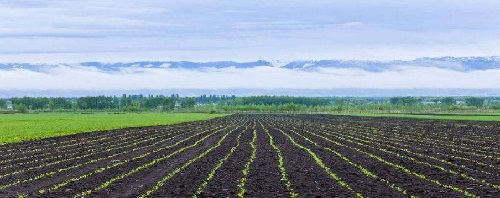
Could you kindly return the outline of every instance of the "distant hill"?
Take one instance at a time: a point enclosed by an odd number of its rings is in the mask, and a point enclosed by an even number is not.
[[[356,68],[368,71],[377,72],[391,69],[397,67],[405,66],[428,67],[433,67],[461,71],[485,70],[490,69],[500,69],[500,57],[442,57],[440,58],[421,58],[409,61],[393,60],[395,61],[367,61],[345,60],[330,60],[308,61],[294,61],[287,64],[283,67],[291,69],[303,69],[326,68]]]
[[[495,74],[500,68],[500,57],[441,57],[439,58],[421,58],[413,60],[372,61],[358,60],[297,60],[293,61],[271,60],[259,60],[251,62],[220,61],[214,62],[162,61],[120,62],[116,63],[94,62],[49,64],[35,63],[0,63],[0,74],[4,71],[13,71],[12,74],[30,75],[34,72],[48,75],[33,75],[37,76],[48,76],[48,79],[58,79],[62,72],[68,72],[75,74],[86,70],[93,74],[99,74],[98,78],[90,79],[102,79],[107,76],[116,77],[115,81],[127,82],[123,74],[138,73],[158,74],[162,74],[153,70],[173,70],[165,73],[184,75],[201,75],[206,72],[211,74],[211,79],[216,78],[220,74],[232,73],[234,70],[241,69],[238,73],[243,78],[245,73],[273,71],[278,72],[283,72],[287,70],[300,71],[311,71],[311,73],[321,73],[327,69],[343,69],[364,71],[375,74],[387,71],[391,75],[398,77],[397,71],[409,71],[414,76],[425,78],[428,72],[434,72],[428,68],[436,68],[464,73],[478,71],[495,70],[488,73]],[[95,90],[84,89],[65,86],[52,86],[64,88],[40,89],[36,85],[23,87],[34,87],[21,89],[8,82],[5,87],[9,88],[0,91],[0,98],[28,96],[75,96],[98,95],[145,94],[179,94],[187,96],[195,96],[203,94],[220,94],[244,96],[249,95],[283,95],[306,96],[377,96],[381,97],[396,96],[500,96],[500,87],[489,84],[486,88],[470,89],[447,85],[453,88],[434,88],[428,85],[438,80],[432,78],[430,82],[422,86],[407,86],[410,88],[372,88],[368,85],[363,88],[349,88],[350,86],[323,89],[313,86],[306,88],[299,86],[297,88],[280,85],[275,87],[259,88],[263,84],[255,83],[248,83],[255,86],[247,86],[235,87],[230,89],[213,87],[209,89],[196,88],[191,87],[181,88],[159,88],[147,89],[148,85],[143,88],[129,88],[125,86],[118,88],[106,88]],[[357,78],[357,72],[350,71],[346,82]],[[228,83],[236,82],[240,79],[229,79]],[[261,67],[281,68],[277,70],[267,68],[263,70]],[[119,75],[100,75],[103,73]],[[298,73],[290,72],[291,75],[305,73]],[[183,70],[196,71],[187,73]],[[311,81],[316,80],[312,74]],[[252,79],[241,79],[250,82]],[[144,80],[152,80],[145,76]],[[412,69],[415,67],[424,69]],[[292,75],[288,80],[293,79]]]
[[[277,67],[296,70],[312,70],[322,68],[354,68],[372,72],[379,72],[407,66],[422,67],[432,67],[466,72],[469,71],[495,69],[500,69],[500,57],[442,57],[438,58],[422,58],[406,61],[402,60],[384,61],[345,60],[308,60],[286,61],[272,61],[260,60],[252,62],[240,62],[228,61],[206,62],[176,61],[153,61],[106,63],[102,62],[67,63],[51,64],[27,63],[0,63],[0,70],[24,69],[35,71],[42,71],[47,68],[59,66],[78,67],[84,67],[95,68],[104,71],[118,71],[128,68],[178,68],[186,69],[227,68],[231,67],[238,68],[251,68],[261,66]]]

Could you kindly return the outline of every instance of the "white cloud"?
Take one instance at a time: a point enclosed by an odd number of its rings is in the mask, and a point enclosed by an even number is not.
[[[245,69],[232,68],[196,70],[165,68],[132,68],[124,69],[118,72],[106,73],[95,68],[68,66],[60,66],[41,72],[37,72],[21,69],[0,71],[0,90],[129,90],[152,89],[230,89],[235,88],[266,89],[280,88],[299,89],[323,89],[346,88],[395,89],[430,88],[492,89],[497,89],[500,82],[500,69],[466,72],[462,72],[436,68],[411,66],[403,67],[398,70],[389,70],[381,72],[371,72],[355,69],[333,69],[324,68],[319,70],[307,71],[293,70],[275,67],[264,66]]]
[[[281,60],[309,59],[405,59],[426,56],[484,56],[499,55],[500,45],[498,38],[500,27],[494,21],[500,20],[500,2],[491,0],[469,1],[450,1],[413,0],[392,1],[344,0],[282,1],[232,1],[210,0],[163,1],[157,0],[134,1],[130,0],[117,1],[113,0],[89,1],[19,1],[7,0],[0,3],[0,62],[55,62],[152,60],[254,60],[258,59]]]

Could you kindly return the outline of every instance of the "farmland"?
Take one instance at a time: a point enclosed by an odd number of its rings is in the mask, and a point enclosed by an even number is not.
[[[347,114],[350,115],[355,116],[376,117],[393,117],[408,118],[429,119],[433,119],[454,120],[458,120],[479,121],[500,121],[500,114],[395,114],[388,114],[378,113],[380,114],[372,113],[371,114],[365,113],[361,113],[359,114]]]
[[[180,113],[136,113],[116,114],[98,113],[88,114],[66,113],[43,113],[39,114],[0,114],[0,143],[9,143],[35,139],[75,134],[76,133],[132,127],[174,124],[193,121],[210,119],[217,117],[225,116],[225,114]]]
[[[70,135],[4,145],[0,147],[0,197],[22,196],[29,197],[234,197],[410,197],[500,197],[500,149],[499,122],[487,122],[432,120],[400,118],[286,114],[237,114],[220,118],[165,126],[141,127]]]

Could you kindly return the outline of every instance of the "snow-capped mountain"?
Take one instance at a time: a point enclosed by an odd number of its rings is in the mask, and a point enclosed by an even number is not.
[[[308,61],[293,61],[284,66],[284,68],[295,69],[332,68],[356,68],[368,71],[377,72],[391,69],[392,68],[404,66],[427,67],[433,67],[461,71],[485,70],[492,69],[500,69],[500,57],[442,57],[440,58],[421,58],[409,61],[393,60],[395,61],[369,61],[347,60],[330,60]]]
[[[5,70],[22,69],[36,71],[42,71],[47,68],[60,66],[77,67],[84,67],[95,68],[104,71],[119,71],[126,68],[179,68],[186,69],[219,68],[226,68],[230,67],[239,68],[251,68],[261,66],[277,67],[295,70],[312,70],[320,68],[353,68],[373,72],[379,72],[401,67],[409,66],[416,67],[432,67],[465,72],[469,71],[495,69],[500,69],[500,57],[440,57],[438,58],[423,58],[407,61],[400,60],[386,61],[343,60],[326,60],[282,61],[272,61],[260,60],[252,62],[239,62],[229,61],[207,62],[175,61],[152,61],[107,63],[99,62],[87,62],[72,64],[67,63],[53,64],[25,63],[0,63],[0,70]]]

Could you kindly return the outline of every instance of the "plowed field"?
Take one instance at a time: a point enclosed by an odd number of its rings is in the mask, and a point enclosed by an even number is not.
[[[500,122],[437,121],[395,118],[375,118],[321,115],[253,114],[237,114],[223,118],[166,126],[132,128],[74,135],[5,145],[0,147],[0,196],[7,197],[139,197],[393,197],[500,197]]]

